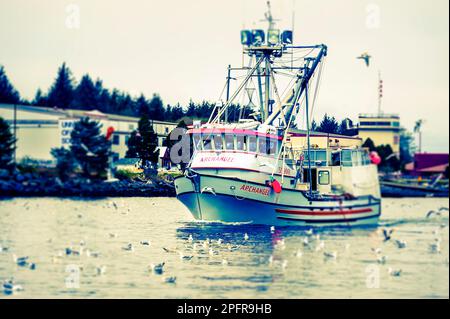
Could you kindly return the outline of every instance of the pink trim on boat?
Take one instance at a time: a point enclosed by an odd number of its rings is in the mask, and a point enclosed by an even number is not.
[[[277,213],[289,214],[296,215],[320,216],[339,215],[346,215],[355,214],[368,213],[373,211],[373,210],[369,208],[366,208],[362,209],[353,210],[325,211],[307,211],[291,210],[279,209],[275,209]]]

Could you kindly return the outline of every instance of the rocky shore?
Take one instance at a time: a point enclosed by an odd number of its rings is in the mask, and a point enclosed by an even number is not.
[[[175,196],[175,190],[173,186],[163,181],[153,180],[144,181],[136,180],[96,181],[80,178],[73,178],[67,181],[63,182],[57,177],[47,177],[32,173],[23,173],[25,174],[3,175],[0,174],[0,197],[14,197],[18,196],[22,197],[41,196],[72,197],[171,197]]]

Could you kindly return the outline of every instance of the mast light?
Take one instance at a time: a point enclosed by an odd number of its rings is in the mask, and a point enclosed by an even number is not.
[[[252,44],[256,46],[258,46],[262,45],[265,41],[265,35],[264,30],[258,29],[256,29],[252,31],[252,37],[253,39]]]
[[[293,42],[293,32],[290,30],[286,30],[282,32],[281,37],[281,42],[284,44],[292,44]]]
[[[275,45],[279,43],[280,39],[280,30],[278,29],[272,29],[268,30],[268,38],[267,40],[269,45]]]
[[[244,45],[248,46],[252,45],[253,41],[253,38],[252,31],[248,30],[242,30],[241,33],[241,44]]]

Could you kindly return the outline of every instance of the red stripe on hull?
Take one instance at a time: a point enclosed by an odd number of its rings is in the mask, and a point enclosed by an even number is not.
[[[368,208],[364,209],[352,210],[328,211],[302,211],[294,210],[276,209],[276,212],[279,213],[297,215],[319,216],[341,215],[357,214],[366,213],[372,212],[372,209]]]

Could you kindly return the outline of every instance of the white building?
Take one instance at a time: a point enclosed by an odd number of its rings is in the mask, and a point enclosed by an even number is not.
[[[83,117],[89,117],[90,119],[99,121],[102,125],[102,130],[105,134],[108,127],[114,127],[114,132],[111,139],[113,155],[114,159],[124,158],[127,148],[127,142],[132,131],[137,130],[139,118],[112,114],[107,114],[94,110],[90,111],[52,108],[22,105],[0,104],[0,117],[4,118],[10,125],[12,131],[15,131],[17,140],[16,149],[16,156],[17,160],[27,157],[33,159],[41,161],[52,161],[53,159],[50,153],[52,148],[64,146],[68,146],[70,138],[70,133],[74,123]],[[153,121],[153,127],[158,136],[158,145],[162,146],[163,140],[177,124],[175,123],[159,121]]]

